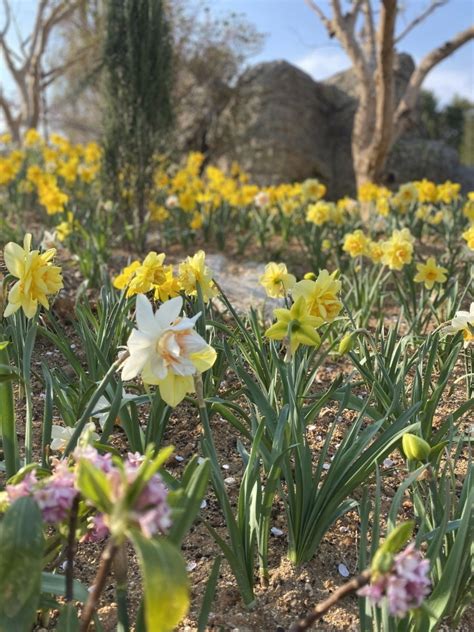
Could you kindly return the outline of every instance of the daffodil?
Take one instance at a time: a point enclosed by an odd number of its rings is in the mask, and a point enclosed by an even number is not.
[[[181,287],[188,296],[197,296],[197,287],[199,284],[203,299],[206,303],[211,298],[217,295],[217,289],[214,284],[212,278],[212,273],[206,264],[204,251],[200,250],[194,256],[185,258],[187,259],[179,265],[179,282]]]
[[[467,347],[470,343],[474,343],[474,302],[471,303],[469,312],[463,310],[456,312],[455,317],[451,320],[451,325],[445,328],[445,332],[449,334],[454,334],[460,332],[462,332],[464,339],[464,346]]]
[[[317,226],[321,226],[330,220],[333,204],[329,202],[320,201],[316,203],[309,205],[307,210],[306,219],[309,222],[313,223]]]
[[[129,380],[141,375],[144,384],[158,385],[162,399],[169,405],[175,407],[180,403],[187,393],[194,392],[193,376],[201,373],[212,367],[216,358],[216,352],[193,328],[200,314],[190,318],[180,316],[183,304],[182,296],[176,297],[162,304],[155,313],[149,300],[143,295],[138,295],[136,305],[137,328],[132,331],[127,344],[129,355],[122,365],[122,380]]]
[[[296,279],[293,275],[288,273],[287,266],[283,263],[270,262],[265,267],[265,272],[259,279],[259,283],[265,288],[267,295],[272,298],[283,298],[288,292],[296,283]]]
[[[166,255],[163,253],[158,254],[152,250],[145,258],[140,266],[135,269],[134,274],[128,284],[127,297],[148,292],[152,290],[158,285],[166,281],[166,273],[164,263]]]
[[[343,246],[343,250],[349,254],[353,258],[367,254],[369,249],[370,239],[364,234],[362,230],[358,229],[351,233],[347,233],[345,236]]]
[[[48,310],[49,306],[47,297],[58,292],[63,286],[61,270],[58,266],[53,265],[51,261],[56,253],[55,249],[51,248],[42,253],[38,250],[31,251],[32,234],[25,234],[23,248],[14,242],[10,242],[5,246],[4,253],[5,264],[9,272],[18,280],[10,290],[8,296],[9,302],[4,313],[5,318],[22,308],[27,318],[31,318],[36,314],[39,303]]]
[[[411,262],[413,254],[413,238],[408,229],[404,229],[402,230],[394,230],[391,237],[386,241],[382,242],[381,246],[383,254],[381,260],[383,264],[388,266],[392,270],[401,270],[403,266]]]
[[[463,238],[466,240],[468,248],[472,250],[474,250],[474,225],[471,226],[471,227],[462,234]]]
[[[292,296],[296,302],[300,297],[304,297],[311,315],[321,318],[326,322],[332,322],[337,316],[342,308],[342,304],[338,297],[341,287],[341,283],[336,277],[339,272],[336,271],[331,274],[326,270],[321,270],[316,280],[306,279],[298,282],[292,290]]]
[[[425,264],[419,262],[416,266],[418,271],[414,278],[415,283],[424,283],[425,287],[430,290],[432,289],[435,283],[445,283],[447,278],[447,269],[437,265],[434,257],[430,257]]]
[[[51,450],[55,451],[64,452],[70,440],[74,433],[75,429],[74,427],[66,426],[66,427],[53,424],[51,428],[51,438],[52,440],[50,446]],[[99,440],[99,436],[95,431],[95,425],[91,422],[85,425],[82,434],[88,433],[89,438],[95,441]],[[107,405],[111,405],[107,403]]]
[[[291,354],[294,354],[297,349],[301,344],[309,346],[316,346],[320,344],[320,337],[316,329],[324,323],[323,319],[319,317],[311,315],[304,297],[300,297],[292,306],[290,309],[280,308],[274,310],[274,314],[276,321],[265,333],[266,337],[276,340],[288,340]]]

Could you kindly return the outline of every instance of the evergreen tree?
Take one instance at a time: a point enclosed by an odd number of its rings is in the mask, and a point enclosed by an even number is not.
[[[153,173],[153,155],[164,146],[172,118],[170,99],[172,49],[170,31],[164,0],[108,0],[106,39],[104,49],[105,84],[104,155],[106,181],[110,195],[123,206],[127,222],[132,226],[135,239],[142,245],[145,238],[143,233]],[[128,192],[125,198],[122,194],[124,189]]]

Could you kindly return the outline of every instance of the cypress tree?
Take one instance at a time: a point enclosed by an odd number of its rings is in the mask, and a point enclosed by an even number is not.
[[[142,247],[145,237],[143,230],[153,173],[153,155],[164,146],[172,118],[170,93],[172,49],[170,29],[164,0],[107,0],[107,30],[104,51],[105,85],[104,152],[105,173],[108,192],[123,207],[126,220],[133,228],[134,237]],[[122,196],[125,188],[127,197]]]

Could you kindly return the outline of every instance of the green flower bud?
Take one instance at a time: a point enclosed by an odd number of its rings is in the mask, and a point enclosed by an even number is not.
[[[405,433],[402,439],[402,445],[403,451],[406,457],[411,460],[424,462],[427,461],[430,455],[431,449],[430,445],[423,439],[415,435],[409,433]]]
[[[338,349],[338,354],[342,356],[352,350],[353,346],[353,335],[354,334],[350,333],[344,336],[341,340]]]

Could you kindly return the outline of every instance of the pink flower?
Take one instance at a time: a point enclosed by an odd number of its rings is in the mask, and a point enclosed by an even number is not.
[[[33,496],[41,510],[44,521],[52,524],[60,522],[66,518],[74,500],[78,492],[74,487],[75,479],[75,475],[68,467],[66,461],[56,461],[54,468],[53,474],[44,484],[37,487],[33,492]]]
[[[156,533],[164,533],[171,526],[170,511],[167,501],[167,497],[168,491],[159,475],[155,474],[147,483],[143,489],[134,506],[132,512],[132,516],[138,523],[145,537],[150,537]]]
[[[25,475],[21,482],[15,485],[7,485],[6,489],[8,496],[10,502],[13,502],[19,498],[30,495],[34,487],[37,483],[36,473],[34,469]]]
[[[373,582],[359,590],[357,594],[367,598],[374,604],[380,606],[386,598],[390,614],[399,617],[404,617],[409,610],[419,607],[425,597],[429,594],[431,583],[429,577],[430,564],[428,560],[421,558],[420,552],[415,549],[415,545],[412,543],[394,557],[394,563],[390,572],[380,576]]]
[[[97,542],[102,540],[106,538],[109,534],[109,529],[105,522],[104,516],[101,512],[88,519],[88,530],[81,540],[83,542]]]

